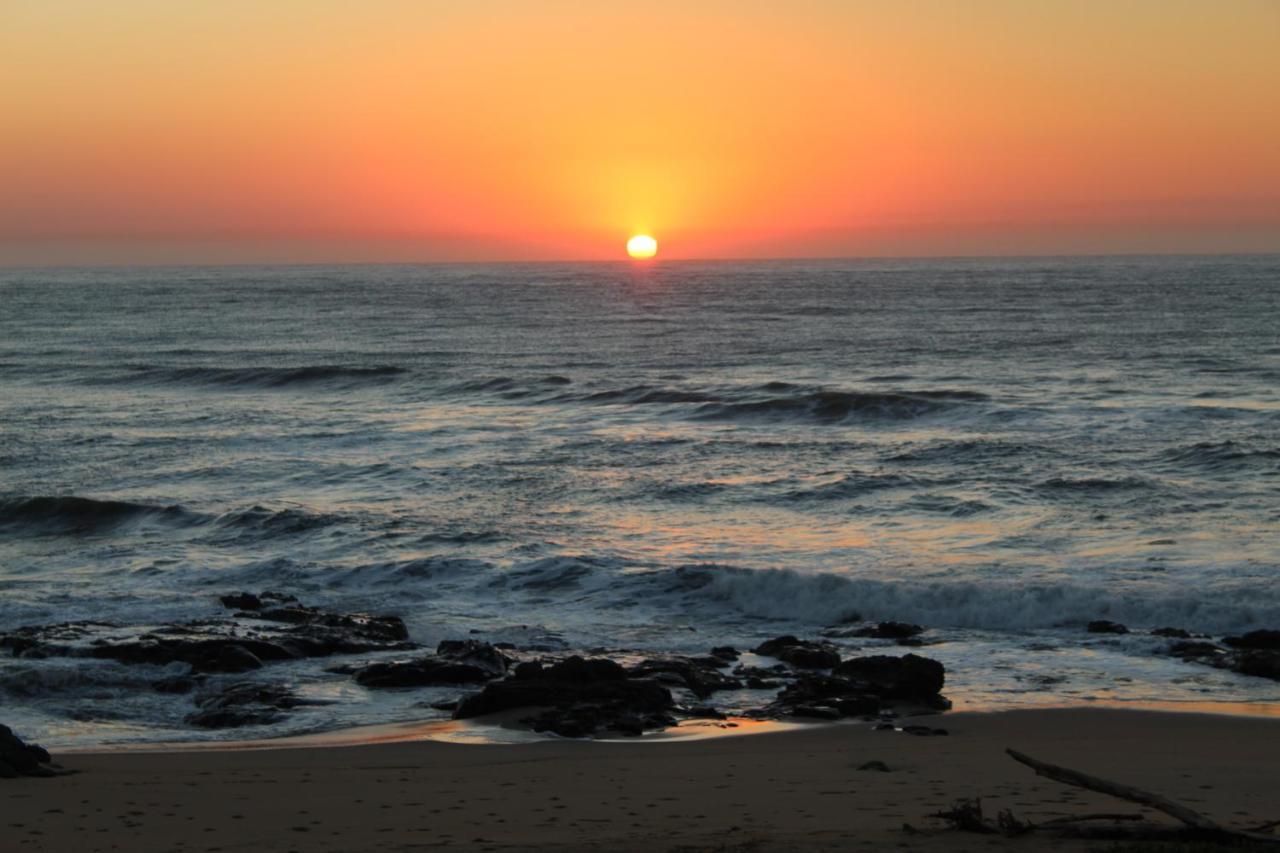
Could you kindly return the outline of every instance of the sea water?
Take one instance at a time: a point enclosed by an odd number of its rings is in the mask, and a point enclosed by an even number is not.
[[[331,609],[398,613],[421,644],[465,635],[555,650],[631,655],[737,645],[864,620],[905,620],[927,626],[925,653],[948,666],[948,693],[960,707],[1015,707],[1045,703],[1280,700],[1280,685],[1174,660],[1147,630],[1167,625],[1215,635],[1280,625],[1280,257],[693,262],[0,271],[0,629],[86,618],[126,623],[218,617],[222,592],[278,590]],[[251,675],[330,703],[298,710],[273,727],[199,734],[181,724],[192,700],[150,690],[157,668],[93,660],[0,658],[3,721],[52,744],[253,736],[445,715],[425,706],[458,690],[367,691],[322,660],[272,666]],[[1093,618],[1127,623],[1130,635],[1085,634]],[[848,654],[884,650],[884,641],[840,640]]]

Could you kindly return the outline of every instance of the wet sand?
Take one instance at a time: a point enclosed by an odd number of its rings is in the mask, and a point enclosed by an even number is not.
[[[1157,791],[1229,824],[1245,826],[1280,817],[1280,720],[1106,709],[956,713],[913,721],[947,728],[949,736],[922,737],[852,725],[824,726],[750,736],[637,743],[548,741],[493,745],[424,741],[274,749],[80,753],[62,758],[78,775],[52,779],[0,780],[0,849],[7,851],[132,851],[591,850],[630,851],[1099,849],[1101,843],[957,834],[926,816],[962,797],[980,796],[989,815],[1006,807],[1031,820],[1088,812],[1139,812],[1139,808],[1040,778],[1002,754],[1010,746],[1049,761]],[[861,764],[879,760],[892,772],[857,770]]]

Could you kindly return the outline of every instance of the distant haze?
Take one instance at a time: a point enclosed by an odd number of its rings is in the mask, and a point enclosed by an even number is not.
[[[943,0],[919,4],[791,0],[784,2],[611,2],[246,0],[177,4],[148,0],[6,0],[0,17],[0,265],[596,259],[621,257],[628,234],[653,233],[665,258],[1280,251],[1280,2],[1256,0],[1214,3],[1185,0]]]

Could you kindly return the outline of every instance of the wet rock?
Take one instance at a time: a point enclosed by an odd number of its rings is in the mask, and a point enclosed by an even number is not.
[[[563,737],[576,738],[588,737],[597,734],[613,732],[630,736],[638,736],[647,731],[659,730],[677,724],[677,720],[669,714],[659,711],[639,711],[606,704],[583,703],[570,706],[549,709],[520,721],[536,732],[550,732]]]
[[[1187,631],[1183,629],[1171,627],[1163,627],[1152,630],[1151,633],[1156,636],[1177,639],[1190,639],[1192,635]]]
[[[713,657],[726,662],[731,662],[739,659],[740,653],[734,648],[730,646],[719,646],[711,649],[710,654]]]
[[[629,676],[639,678],[651,678],[665,685],[685,688],[703,700],[717,691],[742,688],[742,682],[719,671],[718,666],[721,662],[717,659],[697,659],[678,657],[647,659],[629,669]]]
[[[945,680],[945,670],[942,664],[932,659],[913,654],[898,657],[881,655],[853,658],[843,661],[833,671],[834,675],[857,680],[867,684],[875,694],[885,699],[920,701],[937,706]]]
[[[188,724],[204,728],[218,729],[274,723],[283,718],[285,711],[304,705],[314,705],[323,703],[301,699],[284,686],[242,682],[198,697],[196,701],[197,710],[184,719]]]
[[[0,724],[0,778],[37,777],[47,777],[66,774],[71,772],[54,763],[49,753],[43,748],[35,744],[28,744],[23,741],[7,726]]]
[[[1127,627],[1119,623],[1107,620],[1095,620],[1088,623],[1086,630],[1090,633],[1127,634],[1130,632]]]
[[[877,760],[871,760],[863,763],[856,768],[859,771],[884,772],[884,773],[891,772],[890,769],[885,762]]]
[[[507,673],[511,660],[494,645],[476,640],[444,640],[438,644],[436,655],[441,658],[483,669],[493,677],[500,677]]]
[[[798,668],[811,669],[827,669],[835,666],[841,661],[838,651],[829,644],[802,640],[790,635],[784,635],[765,642],[755,649],[757,654],[773,657],[786,662]]]
[[[937,728],[921,725],[906,725],[901,728],[904,733],[920,736],[945,736],[949,735],[949,731],[944,728]]]
[[[484,683],[496,676],[488,669],[473,665],[430,656],[414,660],[373,663],[355,671],[355,682],[365,687],[374,689]]]
[[[27,658],[84,657],[107,659],[127,664],[165,665],[182,662],[198,672],[239,673],[254,670],[272,662],[354,653],[412,648],[402,621],[398,617],[332,613],[298,605],[285,604],[237,613],[236,617],[167,624],[124,625],[92,621],[22,627],[0,636],[0,648],[8,648],[14,656]],[[256,599],[264,605],[282,597],[265,592]]]
[[[394,615],[341,614],[295,604],[263,609],[245,614],[249,618],[315,628],[336,629],[356,637],[380,642],[393,643],[407,640],[409,635],[403,620]]]
[[[1280,681],[1280,651],[1269,650],[1249,650],[1236,655],[1232,668],[1236,673]]]
[[[1228,636],[1222,641],[1228,646],[1238,649],[1251,649],[1280,650],[1280,630],[1271,630],[1266,629],[1252,631],[1240,636]]]
[[[258,596],[251,593],[243,592],[241,593],[231,594],[220,596],[220,601],[225,608],[237,610],[259,610],[264,605]]]
[[[157,693],[184,694],[189,693],[201,683],[199,678],[189,676],[177,676],[156,680],[150,685]]]
[[[780,715],[814,716],[801,709],[827,708],[835,712],[836,717],[872,715],[880,710],[880,698],[870,691],[869,685],[865,681],[832,675],[804,674],[782,690],[771,707]]]
[[[489,683],[480,692],[462,699],[453,714],[456,719],[466,719],[512,709],[542,707],[548,710],[525,721],[538,731],[549,731],[569,737],[578,737],[606,730],[630,732],[669,725],[674,704],[670,691],[655,681],[643,678],[630,678],[622,666],[608,659],[586,659],[575,656],[550,665],[528,662],[518,665],[509,679]]]
[[[268,605],[293,605],[299,603],[297,597],[277,592],[267,591],[260,594],[241,592],[219,596],[220,603],[227,609],[249,611],[257,611]]]
[[[1175,642],[1170,645],[1167,653],[1188,662],[1212,666],[1241,674],[1280,681],[1280,650],[1245,646],[1228,649],[1222,648],[1211,642],[1191,640]],[[1240,637],[1226,638],[1231,640],[1268,643],[1267,637],[1253,638],[1251,633]]]
[[[921,626],[910,623],[891,621],[887,621],[858,629],[850,636],[900,640],[914,637],[925,631]]]

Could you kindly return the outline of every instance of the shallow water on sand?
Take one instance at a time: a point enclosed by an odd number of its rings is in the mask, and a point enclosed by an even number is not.
[[[948,665],[948,694],[968,704],[1004,707],[1068,701],[1280,700],[1277,684],[1160,658],[1161,638],[1083,634],[1090,618],[1219,633],[1280,625],[1280,258],[1155,258],[0,271],[0,628],[89,617],[129,622],[216,616],[219,592],[280,589],[318,606],[398,612],[421,643],[468,634],[562,649],[699,650],[858,619],[900,619],[929,626],[927,653]],[[54,743],[188,739],[185,700],[146,689],[157,673],[101,660],[2,660],[0,690],[6,720]],[[333,660],[271,668],[304,695],[333,701],[237,738],[433,715],[419,706],[451,691],[374,694],[322,669]]]

